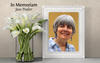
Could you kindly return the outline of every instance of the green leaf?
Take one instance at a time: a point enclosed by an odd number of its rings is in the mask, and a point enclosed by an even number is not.
[[[43,20],[39,20],[38,23],[42,24],[44,22],[49,21],[46,19],[41,19]]]
[[[17,25],[20,30],[21,28],[21,27],[18,23]]]
[[[32,20],[36,19],[40,14],[38,14],[34,16],[33,14]]]

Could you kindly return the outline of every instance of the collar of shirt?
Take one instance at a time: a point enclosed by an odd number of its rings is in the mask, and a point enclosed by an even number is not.
[[[49,46],[53,48],[52,49],[56,50],[57,51],[61,51],[61,50],[54,40],[54,38],[50,38],[49,41]],[[67,42],[66,45],[66,50],[69,50],[69,46]]]

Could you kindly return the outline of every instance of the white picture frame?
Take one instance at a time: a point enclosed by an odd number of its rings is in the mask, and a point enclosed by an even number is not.
[[[48,25],[48,21],[43,24],[43,29],[44,27],[45,32],[43,32],[43,37],[42,35],[43,39],[43,44],[42,42],[43,46],[43,55],[42,53],[43,56],[41,57],[46,58],[85,58],[85,7],[83,6],[43,6],[42,9],[42,14],[44,19],[48,19],[49,17],[48,13],[51,12],[78,12],[79,14],[79,51],[77,52],[52,52],[48,51],[48,41],[49,39],[48,34],[48,30],[49,26]]]

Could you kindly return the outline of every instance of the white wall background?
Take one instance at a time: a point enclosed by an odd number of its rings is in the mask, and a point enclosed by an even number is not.
[[[39,6],[38,7],[34,7],[34,9],[30,12],[33,12],[37,10],[41,10],[41,6],[44,5],[64,5],[68,6],[66,5],[71,6],[69,5],[74,6],[83,6],[87,7],[85,9],[85,53],[86,55],[84,56],[89,57],[100,57],[100,39],[99,41],[100,37],[99,38],[100,34],[100,27],[99,29],[100,25],[100,0],[22,0],[24,1],[20,0],[1,0],[0,3],[0,57],[15,57],[15,43],[10,34],[9,31],[2,30],[3,26],[4,27],[6,23],[6,18],[12,14],[13,14],[14,10],[14,8],[10,7],[10,4],[11,2],[14,3],[22,2],[23,3],[27,2],[38,3]],[[37,34],[35,38],[36,40],[34,45],[34,49],[35,57],[41,57],[42,55],[42,37],[41,39],[42,34],[40,33],[41,34]]]

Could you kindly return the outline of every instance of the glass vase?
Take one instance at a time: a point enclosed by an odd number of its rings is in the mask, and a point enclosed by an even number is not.
[[[33,37],[31,40],[27,39],[28,38],[22,39],[22,38],[18,36],[15,40],[16,42],[16,48],[15,46],[16,50],[16,61],[21,62],[30,62],[34,60],[33,47]]]

